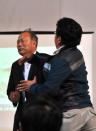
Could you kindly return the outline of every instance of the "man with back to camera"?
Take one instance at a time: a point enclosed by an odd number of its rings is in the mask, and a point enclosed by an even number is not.
[[[55,40],[55,44],[57,48],[57,51],[56,51],[54,56],[48,63],[44,65],[44,70],[46,74],[47,71],[47,74],[46,81],[42,84],[30,86],[32,87],[28,91],[31,92],[35,94],[49,94],[56,103],[61,110],[63,114],[63,122],[61,131],[87,131],[96,131],[96,114],[93,108],[93,106],[90,100],[90,98],[88,90],[89,88],[87,78],[87,73],[85,64],[83,56],[81,52],[77,47],[80,43],[82,34],[82,28],[79,23],[78,23],[74,20],[70,18],[64,18],[60,19],[57,23]],[[22,91],[23,89],[19,87],[20,88],[17,88],[18,91]]]
[[[44,62],[47,58],[47,55],[36,52],[38,41],[38,39],[36,35],[30,30],[29,31],[25,31],[20,34],[17,41],[17,48],[20,55],[23,56],[23,57],[12,64],[12,66],[9,81],[7,90],[7,94],[10,101],[11,100],[14,106],[17,106],[17,109],[15,114],[14,121],[13,131],[17,131],[17,130],[19,126],[20,116],[23,104],[26,100],[26,99],[30,99],[27,97],[30,97],[29,93],[27,91],[31,84],[32,84],[32,80],[35,81],[35,79],[36,79],[38,83],[42,83],[43,79],[41,71],[42,71],[42,66]],[[17,87],[23,87],[25,90],[22,92],[21,93],[16,90]],[[35,75],[36,77],[36,78],[34,77]],[[42,61],[41,59],[42,56]]]
[[[41,95],[42,96],[38,95],[40,96],[37,95],[37,97],[31,97],[33,98],[29,101],[26,101],[22,110],[21,118],[21,122],[20,131],[60,131],[60,130],[62,123],[62,119],[63,115],[57,106],[52,102],[48,99],[47,99]]]

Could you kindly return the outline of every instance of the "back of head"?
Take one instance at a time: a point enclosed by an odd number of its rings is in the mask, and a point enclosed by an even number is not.
[[[26,103],[23,109],[22,113],[22,117],[21,122],[23,129],[23,131],[60,131],[60,129],[62,122],[62,115],[60,111],[54,104],[42,99],[43,100],[39,100],[32,103],[32,102],[30,103]]]
[[[78,23],[74,20],[73,19],[64,17],[65,18],[60,19],[57,23],[56,34],[56,36],[60,36],[61,38],[62,45],[64,45],[68,47],[73,47],[79,45],[81,40],[82,32],[82,28],[79,23]]]

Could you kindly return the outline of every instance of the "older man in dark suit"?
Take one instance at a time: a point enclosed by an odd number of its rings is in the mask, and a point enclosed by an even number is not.
[[[23,104],[29,96],[29,93],[26,91],[28,90],[35,79],[38,83],[42,83],[43,79],[42,72],[41,74],[42,68],[42,66],[47,57],[47,55],[36,52],[37,45],[38,43],[38,39],[36,35],[31,31],[23,31],[18,38],[17,43],[17,48],[20,55],[23,56],[23,57],[12,64],[12,66],[9,81],[7,90],[7,94],[10,101],[11,100],[14,106],[18,106],[16,112],[14,120],[14,124],[13,131],[17,131],[19,124],[20,116],[20,112],[21,114]],[[19,87],[22,87],[24,90],[21,92],[17,91],[18,86]]]

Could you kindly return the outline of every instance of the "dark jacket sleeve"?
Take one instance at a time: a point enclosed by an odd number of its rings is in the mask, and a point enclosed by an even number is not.
[[[12,64],[11,70],[10,74],[9,79],[7,90],[8,99],[9,97],[11,92],[14,91],[15,91],[16,81],[14,83],[14,76],[16,80],[16,76],[14,68],[14,64]],[[17,104],[18,103],[14,103],[12,102],[15,107]]]
[[[14,82],[13,78],[15,77],[13,77],[14,75],[13,71],[14,73],[13,69],[14,71],[13,67],[13,63],[12,65],[10,74],[9,79],[7,90],[7,94],[9,97],[10,92],[15,90],[14,86]]]
[[[44,84],[39,85],[35,85],[30,88],[30,91],[34,93],[39,93],[46,92],[50,90],[57,89],[55,88],[59,88],[63,81],[67,79],[71,72],[72,72],[68,63],[69,62],[67,62],[63,59],[58,58],[60,57],[56,57],[56,58],[52,60],[51,65],[51,69],[48,74],[48,77],[44,83]]]

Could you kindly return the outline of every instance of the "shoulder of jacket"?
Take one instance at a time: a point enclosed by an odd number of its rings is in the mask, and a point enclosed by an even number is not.
[[[15,65],[20,65],[18,63],[19,59],[15,61],[11,64],[14,66]]]
[[[60,59],[64,59],[65,61],[69,63],[70,68],[73,70],[75,70],[81,66],[84,62],[83,56],[81,52],[79,52],[81,51],[76,48],[68,48],[70,49],[63,50],[59,53],[58,57],[60,57]]]
[[[38,53],[37,51],[36,55],[38,58],[39,59],[44,61],[48,61],[52,56],[48,54],[44,53]]]

